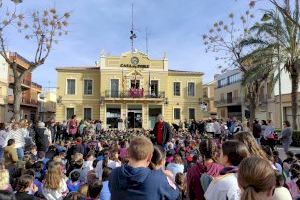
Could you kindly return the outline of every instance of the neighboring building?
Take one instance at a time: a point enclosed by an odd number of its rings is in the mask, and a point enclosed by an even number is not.
[[[279,86],[279,81],[277,81],[274,87],[274,94],[275,98],[274,105],[274,114],[277,118],[274,118],[274,123],[279,129],[280,125],[280,111],[281,109],[283,116],[283,121],[287,120],[291,122],[292,124],[292,119],[291,98],[291,88],[292,90],[291,84],[291,80],[289,75],[283,68],[281,71],[281,81],[282,107],[280,110]],[[298,100],[297,121],[297,126],[299,129],[300,125],[300,84],[298,87]],[[278,72],[279,71],[276,71],[276,76]]]
[[[203,110],[207,112],[205,112],[205,117],[211,117],[215,118],[217,114],[217,109],[215,106],[215,96],[216,82],[215,80],[203,85],[203,101],[204,105]]]
[[[42,90],[42,86],[36,83],[32,82],[32,75],[31,73],[25,77],[22,83],[22,96],[20,110],[20,115],[21,119],[36,120],[38,115],[38,95]],[[5,102],[5,112],[4,121],[9,121],[13,115],[13,102],[14,98],[13,93],[14,78],[12,69],[8,65],[4,59],[1,59],[1,65],[7,67],[6,75],[2,75],[7,77],[7,91],[6,96],[7,98]],[[14,60],[18,65],[18,70],[19,72],[23,71],[29,67],[29,61],[28,61],[17,53],[9,53],[10,59]]]
[[[153,128],[157,115],[162,114],[169,123],[177,123],[186,119],[201,119],[203,116],[200,106],[202,97],[202,73],[186,71],[170,70],[168,66],[168,60],[165,55],[162,60],[151,60],[147,55],[140,52],[128,52],[118,56],[111,56],[101,55],[99,65],[94,67],[69,67],[57,68],[58,75],[58,79],[57,83],[59,87],[57,91],[58,102],[56,112],[56,120],[61,121],[70,118],[73,114],[77,115],[78,119],[99,119],[103,121],[104,127],[111,128],[117,128],[120,121],[125,121],[124,125],[128,128]]]
[[[56,115],[55,116],[56,110],[56,104],[57,100],[56,95],[56,90],[53,91],[49,90],[47,91],[43,91],[39,96],[39,116],[41,121],[48,121],[52,119],[55,119]]]
[[[217,86],[215,90],[215,105],[217,109],[217,112],[218,118],[227,119],[232,117],[236,117],[238,119],[242,120],[245,115],[245,111],[246,107],[242,100],[243,100],[242,90],[241,85],[242,74],[239,69],[235,69],[233,70],[228,70],[222,74],[216,76],[216,82]]]
[[[237,69],[229,70],[220,75],[217,75],[216,78],[217,86],[215,90],[215,104],[217,108],[218,117],[224,119],[235,117],[240,120],[243,120],[250,117],[249,104],[244,96],[246,90],[241,86],[242,76],[242,72]],[[256,119],[261,120],[273,119],[274,111],[274,107],[273,103],[274,101],[274,97],[271,84],[266,82],[265,84],[261,86],[259,93],[258,102],[256,109]]]
[[[7,100],[8,82],[8,75],[7,77],[8,71],[8,66],[4,60],[4,59],[1,55],[0,58],[0,122],[4,122],[5,120],[5,115],[7,111],[6,104],[7,104]]]

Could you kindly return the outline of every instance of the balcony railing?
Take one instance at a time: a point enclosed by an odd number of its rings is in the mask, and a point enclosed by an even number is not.
[[[122,92],[118,91],[114,91],[106,90],[105,93],[105,97],[108,98],[131,98],[135,99],[142,98],[146,98],[150,99],[153,98],[159,99],[157,98],[165,98],[165,92],[160,92],[149,94],[149,91],[145,91],[142,89],[132,89]]]
[[[42,90],[42,86],[34,82],[31,82],[31,85],[36,88]]]
[[[23,85],[27,86],[28,87],[32,86],[31,85],[31,81],[29,80],[23,79],[22,84]],[[9,83],[13,84],[14,82],[14,76],[13,75],[9,75],[8,79]]]
[[[21,98],[21,105],[36,106],[34,107],[38,106],[38,101],[34,99]],[[8,97],[8,102],[9,104],[13,104],[14,100],[14,96],[10,95]]]
[[[241,97],[234,97],[232,98],[226,99],[222,99],[218,101],[215,101],[215,106],[224,106],[230,104],[240,104],[241,102]]]

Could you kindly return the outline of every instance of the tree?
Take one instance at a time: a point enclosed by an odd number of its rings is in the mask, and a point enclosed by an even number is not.
[[[43,64],[48,57],[52,49],[53,44],[57,42],[57,38],[68,33],[66,29],[68,26],[68,20],[71,15],[67,12],[59,15],[55,8],[42,10],[43,11],[33,11],[29,16],[17,11],[18,5],[23,1],[17,0],[13,0],[12,3],[5,8],[2,1],[0,1],[0,54],[5,60],[13,71],[14,81],[13,91],[14,95],[14,117],[17,121],[20,120],[20,108],[22,91],[21,84],[24,78],[34,70]],[[34,59],[29,62],[29,67],[22,71],[18,70],[18,65],[16,62],[16,57],[10,53],[8,46],[10,31],[18,32],[15,34],[20,34],[26,40],[31,41],[31,43],[35,49],[34,54]],[[10,10],[9,6],[14,8]]]
[[[294,129],[297,129],[297,120],[298,97],[297,95],[298,91],[299,79],[300,57],[299,45],[300,39],[300,28],[297,23],[299,23],[299,2],[295,0],[295,4],[292,6],[287,2],[285,5],[285,10],[289,13],[293,13],[292,17],[293,19],[292,21],[288,16],[281,12],[280,11],[278,15],[275,10],[266,11],[263,22],[262,23],[258,23],[253,26],[252,30],[257,32],[257,36],[266,36],[270,38],[270,40],[277,41],[279,49],[277,57],[281,59],[279,61],[284,65],[284,69],[290,74],[292,88],[291,93],[292,115],[293,120],[292,124]],[[255,45],[255,42],[251,43]]]
[[[246,89],[246,97],[249,103],[250,117],[250,125],[255,118],[255,112],[259,93],[259,89],[268,75],[264,73],[261,76],[254,80],[250,78],[245,79],[246,75],[247,76],[251,77],[250,74],[258,65],[252,65],[259,60],[261,54],[254,52],[259,48],[265,49],[268,47],[254,46],[251,47],[246,45],[246,39],[251,38],[251,33],[249,29],[253,23],[254,16],[251,12],[252,6],[240,18],[237,22],[233,13],[229,14],[229,22],[225,24],[224,21],[216,22],[207,34],[203,35],[204,44],[206,45],[206,51],[210,51],[221,54],[221,56],[216,58],[216,60],[221,60],[225,62],[229,67],[237,68],[243,73],[244,79],[243,83]],[[268,73],[268,70],[264,71]]]
[[[275,6],[275,8],[279,10],[281,14],[285,16],[287,18],[293,23],[297,26],[300,27],[300,25],[299,21],[295,20],[293,15],[295,14],[292,12],[290,12],[290,7],[291,1],[289,0],[264,0],[270,3]],[[250,0],[249,2],[250,7],[254,7],[258,1],[258,0]],[[298,0],[292,0],[292,5],[294,1],[294,4],[299,3]],[[259,0],[261,1],[263,1],[263,0]]]

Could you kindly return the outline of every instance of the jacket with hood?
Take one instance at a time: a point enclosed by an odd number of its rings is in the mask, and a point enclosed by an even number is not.
[[[178,188],[174,187],[172,183],[169,183],[167,177],[163,174],[162,170],[151,170],[148,168],[139,167],[141,168],[134,168],[128,165],[124,165],[114,169],[110,175],[109,180],[109,187],[111,194],[111,200],[120,200],[118,199],[127,200],[162,200],[176,200],[179,196],[179,192]]]

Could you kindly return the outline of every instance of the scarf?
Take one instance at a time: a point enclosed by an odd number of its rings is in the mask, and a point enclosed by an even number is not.
[[[229,167],[224,167],[222,171],[220,171],[220,175],[223,175],[231,173],[237,173],[238,169],[239,168],[235,166],[231,166]]]

